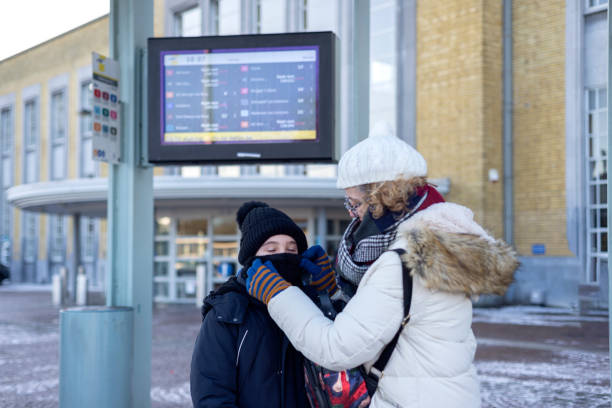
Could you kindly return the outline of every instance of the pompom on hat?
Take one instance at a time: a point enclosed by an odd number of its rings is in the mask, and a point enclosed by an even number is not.
[[[341,189],[372,183],[393,180],[400,176],[409,178],[427,175],[427,164],[423,156],[409,144],[395,136],[390,126],[384,122],[379,122],[371,130],[368,138],[360,142],[343,154],[338,165],[337,187]]]
[[[237,212],[236,219],[242,234],[240,241],[240,248],[238,256],[238,260],[242,265],[257,252],[269,237],[280,234],[291,236],[296,242],[299,254],[303,253],[307,248],[307,241],[304,233],[300,227],[288,216],[280,210],[270,207],[266,203],[255,201],[244,202]]]

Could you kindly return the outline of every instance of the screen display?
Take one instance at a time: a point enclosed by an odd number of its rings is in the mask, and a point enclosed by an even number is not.
[[[160,52],[160,87],[164,96],[161,100],[161,145],[284,143],[304,141],[317,141],[317,125],[319,77],[319,46],[314,46],[280,47],[239,49],[216,49],[165,51]]]
[[[146,148],[148,162],[158,165],[197,165],[280,163],[329,163],[337,160],[339,145],[336,138],[339,133],[339,121],[336,121],[337,89],[339,83],[337,38],[331,31],[272,34],[258,34],[219,36],[148,38],[146,105],[148,110]]]

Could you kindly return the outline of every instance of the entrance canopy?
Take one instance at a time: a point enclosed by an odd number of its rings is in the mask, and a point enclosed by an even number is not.
[[[263,200],[273,201],[273,205],[290,207],[315,205],[319,206],[327,204],[339,205],[344,196],[343,190],[337,189],[335,178],[312,178],[300,176],[276,178],[257,176],[243,176],[239,178],[224,178],[216,175],[204,177],[190,178],[178,176],[154,176],[154,200],[156,209],[174,208],[237,207],[243,202],[249,200]],[[105,218],[107,213],[108,180],[104,178],[82,178],[25,184],[12,187],[7,191],[8,202],[19,209],[27,211],[52,214],[78,214],[91,217]],[[447,194],[450,186],[450,179],[431,180],[442,194]]]

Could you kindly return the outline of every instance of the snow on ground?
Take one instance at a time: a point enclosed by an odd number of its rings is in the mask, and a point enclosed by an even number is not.
[[[190,390],[190,386],[189,382],[185,382],[177,386],[172,387],[168,389],[160,387],[153,387],[151,390],[151,398],[153,402],[168,403],[181,405],[185,406],[189,406],[191,403]]]
[[[524,338],[519,341],[506,338],[478,338],[479,349],[489,350],[486,359],[477,360],[475,364],[480,378],[483,408],[523,408],[527,407],[558,408],[574,407],[587,408],[610,407],[610,388],[609,383],[610,367],[609,356],[606,351],[590,350],[576,339],[567,336],[538,342],[533,338]],[[56,407],[58,403],[59,379],[59,325],[50,318],[48,324],[27,321],[3,321],[0,314],[0,404],[1,408],[26,407]],[[475,309],[474,322],[499,324],[501,329],[513,324],[511,330],[524,330],[520,326],[566,327],[574,328],[582,322],[606,323],[608,317],[600,316],[584,317],[573,315],[571,310],[522,307],[506,307],[501,309]],[[185,333],[197,332],[197,327],[192,328],[185,322],[163,329],[154,347],[153,366],[168,371],[167,357],[175,360],[177,355],[183,356],[187,367],[193,345],[193,339]],[[191,407],[188,370],[184,372],[177,372],[173,382],[168,381],[169,373],[164,376],[155,371],[151,395],[153,408]],[[158,311],[157,322],[167,320],[171,322],[176,320],[170,309]]]
[[[585,408],[610,407],[609,358],[607,354],[572,350],[558,351],[550,362],[529,362],[477,361],[476,365],[481,384],[483,407],[502,407],[506,408],[521,407],[549,407],[554,408],[577,407]]]
[[[20,326],[13,324],[2,324],[0,332],[0,346],[15,345],[34,344],[51,341],[58,341],[59,336],[58,333],[51,332],[47,332],[42,328]]]
[[[580,327],[580,322],[608,322],[608,316],[583,316],[577,315],[572,309],[558,308],[549,308],[530,306],[507,306],[502,308],[478,308],[474,309],[473,323],[480,323],[539,326],[554,327]]]

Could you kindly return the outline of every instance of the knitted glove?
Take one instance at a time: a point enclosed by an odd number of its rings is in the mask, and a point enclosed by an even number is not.
[[[247,275],[246,286],[249,294],[267,305],[274,296],[291,286],[286,280],[284,280],[276,270],[271,262],[267,260],[263,265],[260,259],[255,259],[251,266],[247,271]]]
[[[311,284],[319,291],[327,291],[330,297],[336,293],[338,289],[335,278],[335,273],[332,267],[330,259],[323,248],[319,245],[315,245],[306,250],[303,254],[301,259],[300,266],[312,275]]]

